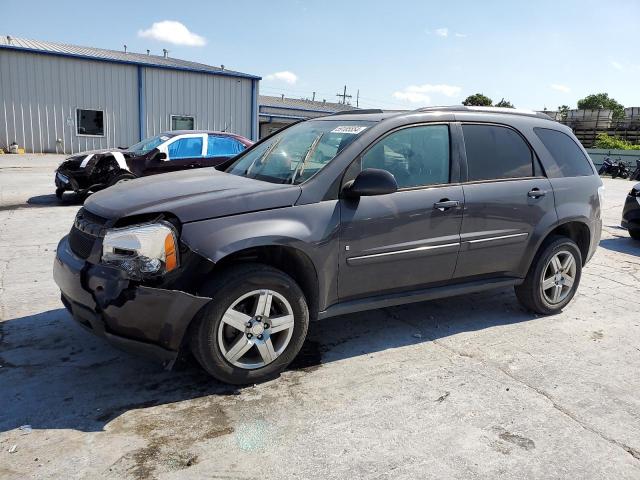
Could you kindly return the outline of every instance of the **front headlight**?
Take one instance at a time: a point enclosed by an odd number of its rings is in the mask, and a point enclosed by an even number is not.
[[[120,267],[127,272],[132,279],[139,279],[143,277],[160,275],[171,271],[177,268],[179,264],[176,233],[170,224],[162,223],[155,223],[151,224],[144,224],[110,230],[106,232],[103,242],[102,262]]]

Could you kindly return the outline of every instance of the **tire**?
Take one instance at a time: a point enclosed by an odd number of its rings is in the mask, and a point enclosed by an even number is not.
[[[309,311],[303,292],[293,279],[280,270],[261,264],[244,264],[235,266],[223,271],[215,281],[204,289],[215,298],[200,312],[190,330],[190,347],[196,359],[209,374],[221,381],[237,385],[262,382],[277,377],[293,360],[300,350],[306,337],[309,323]],[[271,292],[271,307],[266,309],[267,315],[261,318],[259,310],[265,292]],[[276,319],[292,318],[292,324],[287,320],[288,329],[283,329],[284,323],[274,327]],[[233,362],[234,352],[241,352],[249,344],[248,349]],[[265,351],[269,352],[270,361],[265,360]],[[236,322],[235,327],[228,323],[231,319]],[[250,329],[246,322],[254,323]],[[233,316],[229,316],[229,310],[233,310]],[[272,333],[277,327],[282,330]],[[268,324],[273,319],[274,325]]]
[[[55,192],[55,196],[56,196],[58,200],[62,200],[65,189],[61,188],[57,188]]]
[[[632,230],[629,230],[629,234],[632,239],[640,241],[640,229],[636,229]]]
[[[108,184],[108,187],[118,184],[118,183],[132,180],[136,178],[133,174],[125,173],[119,173],[110,180]]]
[[[541,247],[535,257],[523,283],[515,287],[515,293],[520,303],[529,310],[539,314],[548,315],[560,312],[572,299],[579,285],[582,267],[582,255],[576,243],[568,237],[554,236],[546,240]],[[569,255],[573,258],[573,268],[564,272],[560,271],[554,275],[555,268],[552,259],[559,259],[563,268]],[[546,278],[545,284],[551,284],[548,290],[543,290],[543,282]],[[566,285],[572,279],[571,286]],[[559,288],[560,294],[555,296]],[[556,278],[560,285],[555,283]]]

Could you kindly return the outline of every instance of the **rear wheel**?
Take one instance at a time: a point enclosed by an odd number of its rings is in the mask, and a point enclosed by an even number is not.
[[[523,283],[515,288],[516,295],[521,304],[530,310],[540,314],[552,314],[560,312],[573,298],[581,278],[582,260],[581,252],[575,242],[568,237],[554,236],[545,242],[536,256]]]
[[[307,333],[309,318],[309,313],[304,294],[294,280],[283,272],[265,265],[249,264],[234,267],[222,273],[213,286],[212,293],[213,299],[201,313],[191,330],[191,348],[196,358],[205,370],[218,379],[228,383],[241,384],[261,382],[275,377],[281,373],[299,352]]]

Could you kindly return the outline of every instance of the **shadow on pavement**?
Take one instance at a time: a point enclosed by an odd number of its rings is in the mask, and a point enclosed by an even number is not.
[[[119,351],[74,324],[63,308],[0,322],[0,431],[7,431],[29,423],[34,429],[72,429],[82,431],[102,431],[108,422],[130,410],[208,396],[225,396],[238,394],[242,389],[220,383],[212,379],[189,357],[172,372],[163,371],[158,364]],[[303,349],[290,368],[308,376],[323,364],[380,351],[436,340],[462,332],[479,330],[532,320],[536,316],[522,310],[509,289],[378,310],[337,317],[313,323]]]
[[[79,195],[72,193],[65,193],[61,199],[58,199],[55,194],[42,195],[34,196],[28,199],[27,202],[28,206],[36,207],[57,206],[82,205],[87,195]]]
[[[640,241],[635,240],[629,237],[615,237],[601,240],[599,246],[608,250],[631,255],[640,256]]]

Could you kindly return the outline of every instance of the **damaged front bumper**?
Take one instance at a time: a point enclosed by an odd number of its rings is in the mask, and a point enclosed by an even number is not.
[[[78,323],[115,346],[124,350],[153,357],[160,360],[167,369],[172,367],[179,353],[188,326],[197,313],[212,298],[195,296],[182,291],[144,286],[131,281],[121,269],[105,265],[90,263],[73,254],[66,235],[58,245],[53,271],[54,279],[60,289],[63,303]]]

